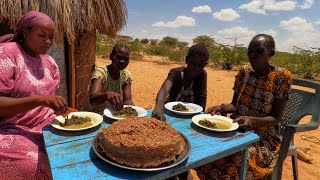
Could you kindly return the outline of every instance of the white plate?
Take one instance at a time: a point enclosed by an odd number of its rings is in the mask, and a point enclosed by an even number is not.
[[[224,116],[216,115],[212,116],[211,114],[200,114],[202,115],[197,115],[193,117],[192,118],[193,123],[197,125],[198,126],[211,131],[222,132],[232,131],[238,129],[239,125],[238,123],[233,123],[233,120],[229,118]],[[216,121],[223,122],[230,125],[230,128],[228,129],[216,129],[203,126],[199,124],[199,121],[205,119],[206,119],[212,122],[218,122]]]
[[[142,117],[146,116],[147,112],[145,109],[137,106],[131,105],[124,105],[124,107],[131,107],[137,111],[138,115],[138,117]],[[113,116],[113,114],[117,113],[115,112],[117,111],[111,108],[108,108],[104,110],[104,114],[108,117],[112,119],[117,120],[125,119],[126,118],[121,118]]]
[[[54,119],[52,123],[52,127],[53,127],[60,130],[71,131],[79,131],[89,129],[94,127],[102,123],[103,119],[104,118],[100,115],[96,113],[90,112],[79,111],[77,112],[73,112],[68,114],[68,117],[72,118],[70,117],[73,115],[75,115],[81,117],[87,117],[91,119],[92,125],[87,127],[81,128],[72,129],[70,128],[65,128],[60,126],[60,122],[63,123],[65,122],[65,118],[62,116],[58,116]]]
[[[173,112],[174,113],[181,115],[190,115],[199,113],[203,111],[203,108],[200,106],[196,104],[186,102],[182,102],[176,101],[174,102],[170,102],[165,104],[165,108]],[[180,103],[188,108],[191,111],[184,112],[186,111],[177,111],[172,109],[173,106],[178,104],[179,103]]]

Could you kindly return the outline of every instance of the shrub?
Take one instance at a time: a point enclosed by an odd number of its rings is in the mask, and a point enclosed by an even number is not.
[[[232,48],[226,46],[222,46],[221,48],[222,58],[221,65],[223,69],[231,70],[235,65],[239,65],[246,59],[244,55],[243,56],[243,51],[240,50],[243,50],[238,47]]]
[[[143,39],[142,39],[139,41],[143,44],[148,44],[149,42],[149,40],[145,38]]]
[[[188,47],[184,47],[186,48],[179,48],[175,50],[171,50],[168,57],[169,57],[169,59],[176,61],[184,61],[186,56],[187,56],[188,51]]]
[[[177,46],[179,42],[177,38],[169,37],[171,36],[167,36],[163,38],[159,43],[161,45],[163,45],[171,47],[175,47]]]
[[[298,73],[301,74],[305,78],[313,79],[314,77],[313,76],[317,73],[319,73],[319,65],[320,67],[318,52],[313,51],[311,50],[307,50],[302,48],[296,47],[294,47],[295,57],[297,61],[301,61],[298,63],[300,66]]]
[[[164,37],[158,45],[158,39],[151,39],[149,40],[145,38],[140,40],[138,39],[133,40],[133,38],[129,36],[119,36],[115,39],[111,39],[106,36],[97,33],[96,48],[96,55],[108,55],[111,51],[112,47],[117,43],[123,43],[128,45],[131,50],[131,59],[143,59],[141,52],[153,55],[165,56],[174,61],[183,61],[188,51],[188,42],[179,42],[178,39],[168,36]],[[298,74],[306,78],[320,78],[320,48],[313,48],[305,49],[297,47],[294,47],[294,53],[282,52],[276,52],[275,56],[271,58],[271,64],[286,68],[294,74]],[[248,62],[247,53],[247,48],[239,46],[227,46],[213,42],[215,40],[209,36],[199,36],[193,39],[194,43],[201,43],[206,44],[209,52],[209,62],[213,63],[216,66],[221,66],[222,68],[230,70],[233,66],[237,66]],[[149,41],[150,45],[147,45]]]
[[[149,41],[151,45],[156,45],[158,42],[158,40],[156,39],[150,39]]]
[[[154,45],[152,46],[148,46],[145,50],[146,53],[149,54],[153,55],[168,56],[170,53],[170,48],[168,46],[162,45]]]
[[[138,52],[139,54],[140,50],[141,52],[142,46],[139,40],[135,40],[130,42],[129,41],[128,45],[130,49],[130,52]]]
[[[107,37],[108,36],[100,35],[98,32],[96,35],[96,54],[99,55],[107,55],[111,52],[112,48],[116,43],[116,41]]]
[[[221,64],[222,54],[220,50],[220,47],[216,46],[213,46],[208,48],[209,54],[209,62],[213,63],[215,66],[219,66]]]
[[[207,47],[211,47],[215,45],[215,41],[214,38],[211,37],[207,35],[203,35],[201,36],[197,36],[197,37],[193,39],[193,43],[196,44],[202,44]]]

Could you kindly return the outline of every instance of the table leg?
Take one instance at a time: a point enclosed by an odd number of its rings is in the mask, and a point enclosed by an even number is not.
[[[240,180],[245,180],[246,173],[247,167],[246,169],[247,163],[247,157],[248,149],[246,149],[242,151],[241,150],[242,158],[240,170]]]

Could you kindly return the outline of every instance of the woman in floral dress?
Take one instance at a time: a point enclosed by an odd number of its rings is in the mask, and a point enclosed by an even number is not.
[[[43,138],[41,130],[46,125],[51,122],[54,116],[66,113],[68,108],[65,100],[60,96],[55,96],[55,92],[59,86],[60,78],[59,69],[53,58],[46,54],[47,50],[52,46],[54,37],[54,23],[50,17],[42,13],[34,11],[30,11],[20,18],[17,24],[15,34],[11,34],[0,37],[0,139],[0,179],[12,179],[16,180],[23,179],[27,180],[42,179],[51,179],[50,169],[47,155],[45,151]]]
[[[252,145],[248,151],[248,166],[246,176],[247,179],[259,179],[263,178],[272,172],[277,158],[280,147],[281,140],[279,132],[279,124],[282,120],[283,113],[291,90],[291,73],[286,69],[270,65],[269,60],[275,53],[275,44],[274,40],[271,36],[264,34],[260,34],[253,37],[248,48],[248,57],[251,65],[246,65],[242,67],[236,78],[234,85],[234,94],[232,103],[214,106],[208,109],[207,113],[215,114],[226,113],[233,113],[230,117],[240,124],[240,129],[247,130],[252,130],[259,135],[260,140]],[[230,156],[196,168],[197,174],[200,179],[239,179],[240,171],[240,166],[242,159],[240,152]]]

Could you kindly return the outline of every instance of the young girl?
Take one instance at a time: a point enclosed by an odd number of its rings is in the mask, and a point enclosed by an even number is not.
[[[133,105],[131,94],[131,84],[132,80],[131,75],[129,71],[125,69],[128,66],[130,58],[130,51],[129,47],[123,44],[118,44],[114,46],[112,51],[110,55],[111,64],[103,67],[103,66],[96,68],[93,73],[90,86],[89,97],[91,106],[90,111],[101,113],[105,109],[111,107],[117,110],[121,110],[124,104]]]
[[[167,77],[157,95],[156,102],[156,106],[151,116],[163,121],[165,120],[164,113],[164,104],[166,100],[169,102],[176,101],[189,102],[194,103],[200,105],[204,109],[205,109],[207,93],[207,74],[204,68],[207,64],[209,56],[207,48],[202,45],[198,44],[192,46],[189,50],[186,60],[187,67],[180,67],[171,69]],[[169,93],[169,97],[167,97]]]

